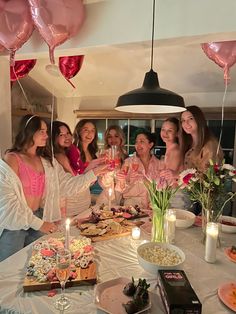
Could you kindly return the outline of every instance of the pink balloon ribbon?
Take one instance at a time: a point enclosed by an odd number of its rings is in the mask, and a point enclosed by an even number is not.
[[[236,63],[236,41],[225,41],[223,42],[218,42],[204,43],[201,45],[204,52],[208,57],[208,58],[212,60],[224,70],[224,78],[226,86],[229,83],[230,79],[229,71],[232,66]]]

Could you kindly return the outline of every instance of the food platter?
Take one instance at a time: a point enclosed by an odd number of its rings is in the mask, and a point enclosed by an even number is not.
[[[32,247],[32,254],[27,264],[27,270],[23,285],[24,292],[38,291],[43,290],[48,290],[61,287],[56,275],[56,260],[57,252],[64,247],[65,237],[51,237],[40,239],[35,242]],[[95,284],[97,280],[97,276],[96,265],[94,261],[94,249],[91,244],[91,240],[85,237],[72,238],[69,243],[71,254],[71,258],[70,273],[68,281],[66,285],[67,287],[76,286],[83,284],[88,285]]]
[[[110,209],[107,205],[101,204],[103,205],[96,205],[92,207],[91,208],[91,214],[88,218],[89,223],[90,222],[97,222],[101,220],[113,218],[124,218],[128,220],[138,219],[141,218],[148,217],[148,211],[140,208],[138,205],[132,206],[133,205],[125,206],[112,206]]]
[[[83,236],[89,237],[93,243],[94,242],[95,242],[107,240],[119,237],[124,236],[130,235],[133,227],[142,225],[144,221],[132,221],[122,218],[111,218],[109,219],[105,219],[100,221],[96,223],[88,222],[84,223],[80,223],[79,222],[78,227],[80,230],[80,234]]]
[[[225,249],[225,253],[229,260],[230,260],[235,263],[236,263],[236,253],[235,249],[231,248],[233,247],[229,247]]]
[[[233,311],[236,312],[236,282],[232,282],[224,284],[218,288],[218,295],[221,301],[228,307]]]
[[[123,293],[123,289],[126,284],[130,282],[131,281],[127,278],[121,277],[115,279],[107,281],[103,283],[98,284],[95,288],[95,305],[96,305],[98,309],[100,309],[106,313],[111,314],[125,314],[126,312],[122,304],[124,304],[131,300],[131,298],[127,296]],[[136,312],[136,314],[145,312],[146,311],[151,308],[151,303],[149,300],[149,303],[140,311]]]

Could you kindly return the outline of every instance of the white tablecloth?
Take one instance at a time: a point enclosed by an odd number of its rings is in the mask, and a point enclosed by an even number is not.
[[[203,314],[216,314],[233,313],[218,299],[217,292],[217,288],[224,283],[232,281],[236,281],[236,264],[227,259],[224,253],[224,248],[236,244],[236,235],[232,234],[221,234],[221,248],[217,249],[217,262],[213,264],[206,263],[204,260],[204,246],[201,242],[201,228],[195,227],[183,230],[177,229],[176,236],[176,244],[184,251],[186,258],[183,268],[187,275],[189,280],[203,305]],[[22,286],[26,271],[26,265],[31,253],[31,246],[29,246],[0,263],[0,313],[23,314],[41,314],[60,313],[54,308],[53,303],[58,294],[52,298],[47,296],[47,291],[24,293]],[[146,278],[151,285],[151,289],[157,296],[152,300],[153,304],[151,309],[148,313],[162,314],[164,312],[162,302],[160,301],[159,292],[156,287],[157,279],[154,275],[149,274],[140,267],[137,260],[136,250],[141,240],[136,241],[131,239],[131,237],[123,237],[106,241],[95,243],[96,253],[96,261],[98,273],[98,282],[103,282],[117,277],[140,278]],[[94,287],[82,286],[67,289],[67,293],[73,304],[65,313],[72,313],[83,314],[102,313],[94,306]]]

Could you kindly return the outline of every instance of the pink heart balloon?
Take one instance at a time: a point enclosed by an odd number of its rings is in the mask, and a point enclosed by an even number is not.
[[[27,0],[0,0],[0,44],[11,52],[11,64],[14,64],[14,57],[16,50],[20,48],[30,37],[33,31],[33,23],[30,12],[29,7]]]
[[[48,45],[49,47],[50,60],[53,64],[55,63],[54,56],[54,51],[55,47],[63,43],[68,39],[72,37],[77,34],[82,25],[84,21],[85,15],[85,11],[84,6],[82,0],[49,0],[51,1],[43,0],[28,0],[30,4],[32,17],[35,24],[41,35]]]
[[[236,63],[236,41],[227,41],[223,42],[218,42],[204,43],[201,45],[203,50],[206,55],[224,70],[224,79],[226,84],[228,84],[229,80],[230,80],[229,71],[232,66]]]
[[[80,55],[78,56],[70,56],[60,57],[59,60],[59,67],[61,72],[68,82],[75,88],[74,84],[69,80],[74,77],[79,71],[81,69],[84,58],[84,55]]]

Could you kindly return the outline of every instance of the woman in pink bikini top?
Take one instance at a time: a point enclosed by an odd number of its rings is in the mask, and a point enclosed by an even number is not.
[[[52,161],[47,146],[48,133],[47,135],[47,125],[40,117],[27,115],[20,123],[24,126],[20,126],[21,131],[17,136],[13,146],[6,154],[4,158],[5,162],[10,166],[17,175],[21,181],[26,201],[28,205],[32,210],[33,212],[38,210],[42,205],[45,186],[45,177],[44,168],[40,156],[44,157],[46,159]],[[45,233],[56,231],[57,227],[54,223],[44,222],[40,230]]]

